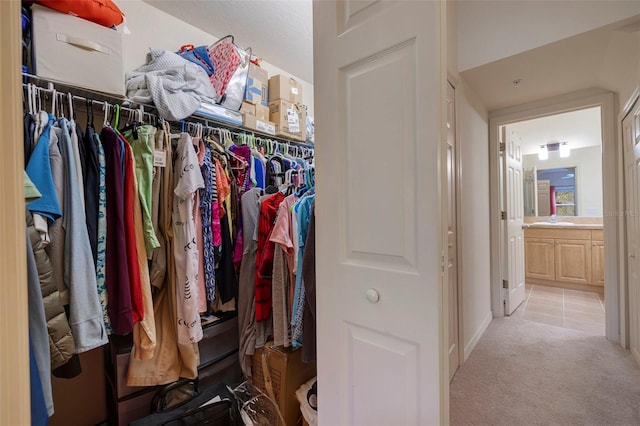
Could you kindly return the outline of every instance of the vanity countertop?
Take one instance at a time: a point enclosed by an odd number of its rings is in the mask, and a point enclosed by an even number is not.
[[[568,225],[560,224],[554,224],[550,223],[546,224],[538,223],[524,223],[530,228],[535,229],[539,228],[548,229],[566,229],[599,230],[603,230],[603,224],[572,224]]]

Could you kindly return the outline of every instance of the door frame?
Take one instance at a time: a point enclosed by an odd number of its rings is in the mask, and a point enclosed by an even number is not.
[[[463,242],[461,237],[462,233],[462,223],[461,214],[459,214],[462,201],[462,165],[460,151],[460,135],[458,122],[460,118],[459,90],[460,82],[451,73],[447,73],[447,83],[453,87],[454,91],[454,118],[455,122],[454,135],[454,141],[455,157],[454,162],[456,166],[455,182],[456,206],[456,256],[457,280],[456,285],[457,289],[458,333],[458,343],[459,365],[458,369],[464,364],[465,360],[464,324],[463,299],[463,287],[461,283],[463,282]]]
[[[623,347],[628,348],[630,339],[629,325],[630,317],[628,312],[629,308],[629,295],[627,277],[627,262],[628,256],[626,244],[623,237],[621,242],[622,248],[621,255],[618,260],[618,266],[623,284],[620,295],[620,342]],[[618,115],[616,123],[616,127],[620,150],[620,162],[621,166],[619,169],[620,178],[623,184],[625,180],[624,171],[624,161],[623,130],[622,121],[631,111],[637,101],[640,101],[640,85],[635,88],[633,93],[628,99]],[[621,189],[621,202],[623,207],[618,211],[624,212],[626,208],[626,198],[623,185]],[[626,229],[626,222],[623,215],[621,215],[623,233]]]
[[[605,289],[606,335],[608,340],[619,343],[624,347],[627,343],[624,332],[626,319],[625,301],[626,285],[624,274],[619,268],[619,260],[624,253],[624,227],[623,218],[611,213],[623,211],[623,200],[622,150],[620,138],[616,138],[616,128],[621,126],[615,120],[615,96],[613,92],[593,88],[489,112],[490,197],[490,211],[491,253],[496,255],[491,257],[491,296],[493,317],[504,317],[502,281],[502,243],[500,239],[502,224],[500,219],[499,190],[500,184],[498,134],[500,126],[520,121],[593,107],[601,107],[601,115],[603,180],[603,199],[605,246],[609,248],[605,252]]]
[[[2,217],[0,224],[0,240],[4,242],[0,247],[0,268],[3,272],[0,282],[0,324],[2,324],[2,336],[0,340],[0,389],[0,424],[30,424],[30,370],[28,334],[28,309],[26,257],[26,240],[24,216],[25,209],[23,183],[24,166],[21,101],[22,97],[21,77],[19,72],[21,65],[21,41],[20,14],[21,3],[16,0],[0,1],[0,55],[3,59],[0,65],[0,89],[3,95],[4,106],[3,113],[0,117],[0,140],[13,141],[3,145],[3,154],[0,158],[0,189],[3,199],[0,209]]]

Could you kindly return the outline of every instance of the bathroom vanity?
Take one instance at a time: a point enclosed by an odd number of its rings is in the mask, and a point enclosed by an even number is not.
[[[541,223],[529,223],[524,232],[525,250],[525,276],[527,284],[537,284],[603,293],[604,289],[604,238],[602,225],[596,224],[575,224],[569,223],[563,224]]]

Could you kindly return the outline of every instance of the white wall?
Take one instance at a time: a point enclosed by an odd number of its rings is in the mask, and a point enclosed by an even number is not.
[[[619,109],[623,108],[629,98],[640,83],[640,78],[638,70],[640,70],[640,29],[636,28],[636,32],[628,31],[614,31],[609,39],[605,56],[602,61],[602,64],[597,76],[598,86],[617,93],[618,97],[618,105]]]
[[[462,276],[464,356],[466,360],[492,318],[491,305],[490,270],[489,166],[488,127],[488,114],[486,109],[471,90],[463,84],[457,106],[458,110],[458,125],[461,161],[462,165],[461,182],[461,205],[459,211],[461,218],[461,235],[462,251],[461,256]]]
[[[576,167],[576,193],[578,204],[578,210],[579,216],[599,217],[603,217],[603,192],[602,169],[602,149],[600,146],[572,149],[569,158],[560,158],[558,152],[550,152],[548,160],[543,161],[538,159],[537,155],[523,155],[523,168],[527,169],[531,169],[535,166],[538,170],[562,167]]]
[[[447,6],[447,65],[452,82],[456,88],[456,126],[461,167],[460,180],[460,203],[458,210],[460,221],[459,237],[460,249],[458,262],[460,266],[459,283],[462,306],[462,320],[461,327],[464,352],[464,361],[468,358],[492,318],[491,303],[490,270],[489,193],[488,111],[479,98],[458,74],[457,35],[457,22],[458,2],[448,1]]]
[[[459,48],[458,55],[460,72],[469,69],[575,35],[633,16],[640,13],[640,2],[623,0],[587,1],[560,0],[554,1],[516,0],[505,1],[501,0],[487,1],[460,1],[458,8]]]
[[[118,5],[126,17],[127,25],[132,33],[124,38],[124,64],[125,72],[131,71],[143,64],[146,60],[146,55],[150,48],[157,48],[175,51],[185,44],[204,45],[212,45],[218,38],[170,15],[140,0],[119,0]],[[283,70],[263,61],[261,66],[266,69],[270,76],[281,74],[297,79],[302,83],[303,93],[303,103],[308,106],[309,115],[313,116],[313,85]],[[256,38],[265,36],[261,34],[256,34]],[[274,39],[274,43],[280,42]]]

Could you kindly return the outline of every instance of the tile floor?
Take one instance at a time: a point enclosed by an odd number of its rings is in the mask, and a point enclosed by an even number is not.
[[[604,296],[596,293],[536,285],[526,284],[526,299],[514,313],[512,316],[532,321],[560,327],[582,331],[591,335],[605,336],[605,319]]]

